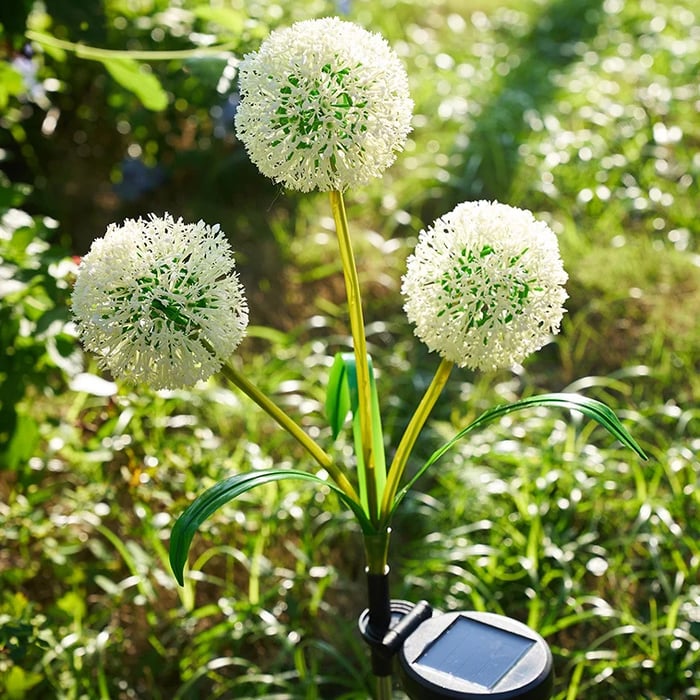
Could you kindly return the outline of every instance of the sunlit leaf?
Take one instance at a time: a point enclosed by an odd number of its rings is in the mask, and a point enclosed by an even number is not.
[[[4,61],[0,63],[0,109],[4,109],[7,105],[10,97],[21,94],[25,88],[21,75],[8,63]]]
[[[143,65],[134,60],[127,58],[103,58],[101,61],[114,80],[127,90],[133,93],[141,102],[145,108],[154,111],[164,110],[168,103],[167,94],[156,76],[146,71]]]
[[[332,433],[333,439],[337,438],[346,420],[350,411],[350,399],[347,380],[346,364],[342,354],[336,354],[329,376],[326,395],[326,414]]]
[[[531,397],[512,403],[498,406],[485,412],[436,451],[431,456],[412,478],[396,495],[392,509],[393,513],[408,491],[424,473],[431,466],[460,440],[473,431],[512,412],[535,407],[552,407],[579,412],[598,423],[625,446],[631,449],[643,459],[647,459],[646,454],[620,422],[615,413],[605,403],[574,393],[554,393]]]
[[[239,474],[219,482],[199,496],[183,513],[174,525],[171,535],[169,558],[173,572],[179,584],[184,586],[184,568],[191,543],[196,532],[200,525],[221,507],[245,493],[259,486],[276,481],[291,479],[310,481],[333,490],[345,505],[352,510],[364,532],[372,534],[372,526],[360,505],[345,495],[339,488],[315,475],[295,470],[261,470]]]
[[[208,5],[201,5],[194,8],[194,14],[200,19],[214,23],[228,30],[234,35],[239,36],[243,30],[248,16],[242,11],[226,7],[212,7]]]
[[[9,442],[5,456],[6,466],[11,469],[16,469],[19,465],[24,463],[30,459],[36,453],[36,449],[40,439],[40,433],[39,426],[36,421],[32,416],[21,413],[18,415],[14,433]]]
[[[326,400],[326,411],[334,439],[336,438],[345,424],[348,413],[352,414],[352,423],[358,474],[358,483],[361,501],[367,513],[369,511],[367,489],[368,485],[361,440],[362,435],[359,412],[359,392],[355,356],[351,353],[337,353],[329,377]],[[370,374],[370,392],[374,466],[373,470],[376,493],[380,501],[385,486],[386,478],[386,467],[381,419],[378,396],[371,357],[368,357],[368,366]]]

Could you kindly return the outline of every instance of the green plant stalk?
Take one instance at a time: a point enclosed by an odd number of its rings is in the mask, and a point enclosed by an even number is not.
[[[380,676],[376,678],[376,700],[392,700],[393,695],[392,682],[392,676]]]
[[[424,425],[443,389],[448,379],[453,366],[453,362],[443,359],[437,369],[416,410],[410,420],[402,436],[387,474],[387,480],[383,495],[380,514],[383,525],[388,527],[393,507],[393,503],[408,461],[409,456]]]
[[[379,515],[378,502],[380,496],[377,492],[375,472],[376,467],[373,452],[371,397],[370,377],[360,288],[355,259],[353,254],[343,196],[340,191],[330,191],[331,206],[336,229],[346,288],[350,326],[353,342],[357,373],[358,393],[358,407],[364,468],[366,473],[368,516],[372,522],[376,523]]]
[[[152,50],[124,50],[104,49],[58,39],[46,33],[30,30],[25,35],[27,39],[49,47],[74,53],[77,57],[88,60],[102,61],[113,59],[126,59],[152,61],[174,60],[216,55],[237,49],[237,43],[233,41],[218,45],[193,49],[171,50],[164,51]]]
[[[348,497],[359,503],[359,498],[354,488],[340,468],[336,465],[331,457],[291,418],[265,394],[233,367],[227,363],[223,363],[221,372],[232,384],[240,389],[271,417],[287,432],[298,441],[317,462],[320,466],[326,470],[337,485]]]
[[[364,543],[367,573],[380,575],[388,573],[388,550],[391,531],[389,527],[382,531],[369,535],[364,535],[363,539]]]

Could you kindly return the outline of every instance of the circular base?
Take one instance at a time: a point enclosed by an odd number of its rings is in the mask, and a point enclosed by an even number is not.
[[[486,698],[497,700],[547,700],[551,697],[553,682],[552,656],[548,646],[542,637],[522,623],[507,617],[490,613],[470,612],[454,612],[435,616],[421,623],[405,642],[399,654],[399,659],[404,689],[412,700],[439,700],[443,698],[458,700],[480,700]]]

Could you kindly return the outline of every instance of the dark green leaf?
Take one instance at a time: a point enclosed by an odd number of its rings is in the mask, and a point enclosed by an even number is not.
[[[605,403],[574,393],[555,393],[531,397],[509,404],[501,405],[487,411],[433,453],[426,463],[422,466],[414,476],[396,495],[392,509],[392,514],[406,494],[423,473],[468,433],[510,413],[529,408],[542,406],[560,408],[579,412],[595,421],[603,427],[624,445],[634,451],[643,459],[647,459],[646,454],[620,422],[615,413]]]
[[[297,479],[314,482],[332,490],[338,495],[342,502],[352,510],[359,522],[363,532],[372,533],[372,526],[360,505],[349,498],[336,486],[313,474],[294,470],[260,470],[236,475],[218,483],[199,496],[195,500],[183,513],[174,525],[171,535],[169,559],[175,576],[180,585],[184,585],[184,567],[192,540],[199,526],[209,517],[222,506],[254,488],[269,483],[286,479]]]

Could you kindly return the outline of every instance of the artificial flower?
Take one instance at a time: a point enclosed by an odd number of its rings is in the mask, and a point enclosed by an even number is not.
[[[257,52],[246,55],[240,66],[239,85],[241,99],[235,119],[236,132],[254,163],[264,175],[288,188],[305,192],[313,190],[328,191],[362,185],[379,176],[393,163],[409,132],[413,103],[409,96],[407,75],[398,57],[381,36],[352,23],[334,17],[300,22],[273,32],[262,43]]]
[[[415,334],[433,351],[459,366],[488,371],[515,365],[548,342],[552,334],[558,332],[567,295],[563,286],[567,279],[559,253],[556,235],[544,222],[536,220],[531,212],[496,202],[479,201],[462,203],[421,232],[415,251],[408,259],[402,287],[407,316],[415,326]]]
[[[147,219],[127,220],[121,225],[111,224],[103,238],[97,238],[81,261],[73,294],[73,313],[84,348],[96,354],[102,366],[109,369],[115,377],[146,384],[155,389],[189,386],[212,375],[238,346],[245,334],[248,321],[248,310],[243,288],[239,281],[230,245],[218,226],[209,226],[202,222],[187,224],[166,214],[162,217],[152,215]]]

